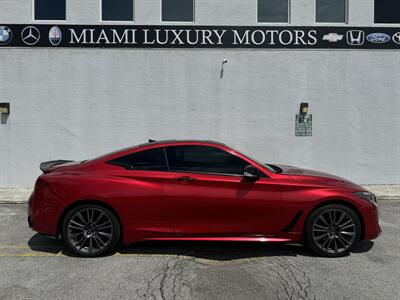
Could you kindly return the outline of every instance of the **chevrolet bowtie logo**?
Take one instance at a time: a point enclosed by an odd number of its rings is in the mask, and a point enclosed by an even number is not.
[[[342,35],[335,33],[330,33],[328,34],[327,34],[323,36],[323,40],[331,42],[337,42],[342,40],[343,39],[343,35]]]

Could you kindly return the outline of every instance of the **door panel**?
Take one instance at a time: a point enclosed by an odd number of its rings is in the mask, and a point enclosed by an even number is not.
[[[118,208],[127,230],[136,235],[140,234],[147,237],[155,236],[164,233],[170,236],[174,232],[171,221],[170,216],[165,213],[165,203],[163,193],[164,179],[166,172],[147,171],[123,170],[112,174],[114,183],[110,189],[109,193],[114,202],[113,206]]]
[[[262,178],[255,182],[246,181],[242,176],[203,174],[180,172],[168,172],[165,178],[164,194],[167,211],[172,217],[172,221],[176,232],[181,235],[202,236],[207,235],[218,236],[241,235],[259,235],[272,234],[283,228],[280,217],[282,204],[279,188],[268,178]]]

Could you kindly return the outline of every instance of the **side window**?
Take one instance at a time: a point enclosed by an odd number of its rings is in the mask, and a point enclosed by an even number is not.
[[[166,147],[167,156],[170,170],[175,171],[186,171],[210,173],[231,174],[242,174],[243,168],[249,164],[247,162],[227,152],[217,148],[206,146],[173,146],[171,147]]]
[[[289,0],[257,0],[257,18],[258,22],[266,22],[271,23],[275,22],[288,23],[289,21]]]
[[[66,0],[34,0],[34,19],[37,20],[65,20],[66,18]]]
[[[162,21],[183,22],[194,22],[194,0],[162,0],[161,5],[162,5],[161,12],[162,16],[161,17]]]
[[[400,6],[400,1],[398,0],[375,0],[375,23],[391,23],[396,24],[400,23],[400,16],[399,12]]]
[[[138,152],[121,157],[108,162],[110,164],[117,165],[123,167],[127,169],[136,170],[163,171],[167,171],[168,169],[166,162],[165,155],[163,148],[154,148],[156,149],[151,149]]]
[[[103,21],[134,21],[134,4],[133,0],[117,0],[119,1],[111,0],[102,0],[101,4],[102,18]]]
[[[316,22],[322,22],[341,23],[345,23],[346,21],[347,0],[316,0]]]

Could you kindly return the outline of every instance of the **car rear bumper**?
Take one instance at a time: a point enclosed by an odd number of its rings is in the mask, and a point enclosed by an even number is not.
[[[60,214],[59,210],[56,205],[53,204],[51,200],[47,199],[44,194],[36,191],[34,191],[31,195],[28,201],[27,218],[27,222],[29,227],[33,230],[43,234],[55,236],[57,232],[57,227],[58,217]]]

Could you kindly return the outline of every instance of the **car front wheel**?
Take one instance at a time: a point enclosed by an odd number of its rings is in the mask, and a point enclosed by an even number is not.
[[[69,211],[65,217],[63,223],[63,238],[68,247],[75,253],[81,256],[90,257],[94,257],[104,255],[112,251],[116,246],[119,240],[120,234],[120,228],[118,220],[111,211],[101,206],[88,204],[76,207]]]
[[[319,208],[310,215],[305,226],[305,242],[309,249],[320,256],[337,257],[343,256],[349,253],[356,243],[360,240],[361,232],[361,226],[359,218],[351,208],[343,205],[334,204],[332,205],[327,205]]]

